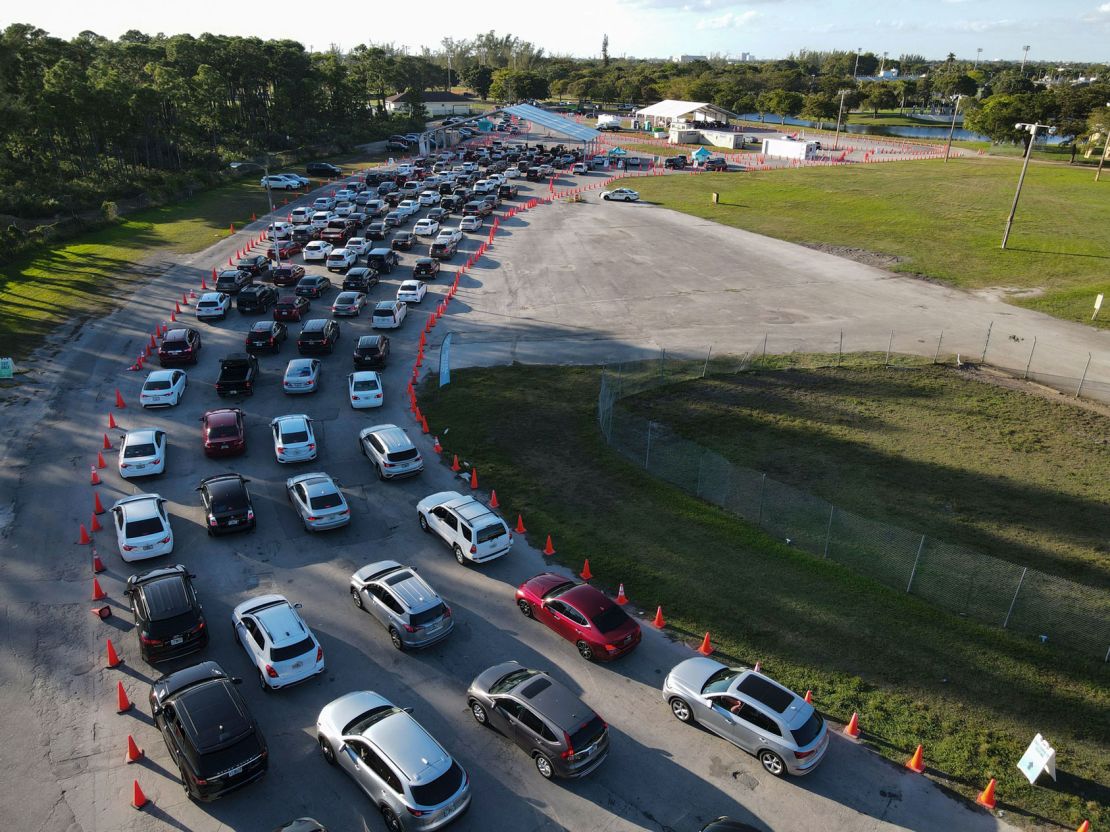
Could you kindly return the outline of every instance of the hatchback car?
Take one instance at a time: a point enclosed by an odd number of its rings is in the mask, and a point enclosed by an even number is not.
[[[351,517],[350,509],[341,490],[341,484],[325,473],[316,472],[304,474],[287,479],[286,484],[287,497],[300,517],[305,529],[310,532],[338,528],[349,524]]]
[[[359,434],[360,449],[375,468],[380,480],[384,480],[415,475],[421,472],[424,466],[422,457],[412,440],[402,428],[391,424],[382,424],[363,429]]]
[[[390,342],[388,337],[383,335],[366,335],[360,337],[352,356],[355,369],[384,369],[390,353]]]
[[[167,443],[166,432],[158,429],[135,429],[127,432],[120,446],[118,457],[118,472],[121,477],[128,478],[157,475],[165,472]]]
[[[274,269],[272,274],[274,286],[296,286],[306,273],[304,267],[296,264],[285,263]]]
[[[207,412],[201,417],[205,456],[211,457],[238,456],[246,451],[247,443],[244,416],[242,410],[237,408],[227,408]]]
[[[273,317],[275,321],[300,321],[303,315],[307,313],[310,307],[310,302],[308,298],[295,295],[283,295],[278,301],[273,310]]]
[[[245,348],[247,352],[267,351],[273,353],[279,352],[282,344],[287,338],[287,328],[283,323],[272,321],[257,321],[252,326],[245,339]]]
[[[340,327],[337,321],[329,319],[313,319],[305,322],[298,336],[297,345],[299,354],[305,355],[325,353],[329,354],[333,352],[340,335]]]
[[[335,316],[349,316],[358,317],[365,303],[366,297],[364,293],[353,291],[345,291],[336,296],[331,307],[332,314]]]
[[[417,504],[418,522],[424,532],[437,534],[451,547],[456,560],[461,565],[487,562],[507,554],[511,548],[513,538],[505,522],[490,508],[473,497],[462,495],[456,492],[440,492],[428,496]]]
[[[354,409],[364,409],[381,407],[384,401],[384,392],[380,374],[375,371],[358,371],[348,375],[349,401]]]
[[[187,386],[188,380],[186,373],[181,370],[156,370],[149,373],[140,392],[140,403],[143,408],[162,407],[172,407],[178,404]]]
[[[422,577],[412,567],[405,567],[395,561],[387,560],[373,563],[360,569],[351,576],[350,595],[356,607],[369,613],[387,629],[393,646],[399,650],[426,647],[447,637],[453,629],[454,621],[451,609]]]
[[[371,326],[376,329],[395,329],[400,327],[407,315],[407,304],[401,301],[381,301],[376,304],[371,319]]]
[[[329,253],[326,259],[326,267],[328,271],[337,271],[342,272],[354,266],[357,262],[358,258],[355,252],[345,248],[338,248]]]
[[[222,270],[218,273],[214,289],[218,292],[222,292],[228,294],[234,294],[252,283],[252,277],[250,272],[244,269],[235,268]]]
[[[289,360],[283,379],[283,391],[288,394],[301,394],[317,392],[322,363],[317,359],[302,358]]]
[[[216,662],[204,662],[161,677],[152,684],[149,700],[155,722],[178,769],[186,793],[196,800],[211,801],[261,778],[268,768],[268,748],[260,729],[235,686],[237,680],[229,677]]]
[[[196,319],[201,320],[222,319],[226,317],[230,307],[230,295],[220,292],[211,292],[201,295],[197,302],[194,312]]]
[[[197,490],[200,494],[205,514],[205,524],[209,536],[240,531],[253,531],[257,526],[251,498],[247,485],[249,481],[237,473],[212,475],[201,480]]]
[[[323,240],[313,240],[305,244],[302,252],[302,256],[305,262],[320,261],[326,261],[327,257],[331,254],[334,247],[331,243]]]
[[[672,669],[663,683],[663,696],[677,720],[690,724],[697,723],[755,756],[767,772],[775,776],[807,774],[817,766],[827,751],[829,742],[827,727],[819,713],[801,697],[762,673],[743,668],[731,668],[708,657],[695,657],[682,662]]]
[[[209,634],[203,612],[192,584],[193,575],[183,565],[153,570],[128,577],[125,592],[134,618],[142,659],[150,664],[177,658],[203,649],[209,643]]]
[[[269,594],[250,599],[236,606],[232,614],[233,630],[237,644],[241,646],[256,669],[260,686],[265,691],[276,690],[304,682],[325,671],[324,651],[318,641],[299,614],[300,604],[291,604],[283,595]]]
[[[638,623],[626,614],[623,609],[599,590],[587,584],[580,584],[554,573],[544,572],[522,583],[516,592],[517,606],[525,616],[540,621],[560,635],[575,644],[581,656],[588,660],[612,660],[631,652],[640,643],[642,634]]]
[[[166,500],[153,493],[144,493],[130,496],[117,501],[111,508],[121,557],[126,563],[169,554],[173,551],[173,535],[171,525],[164,507]]]
[[[190,328],[177,328],[166,332],[159,347],[158,356],[160,366],[165,367],[175,364],[197,364],[201,347],[201,336],[197,330]]]
[[[405,280],[399,286],[397,292],[397,300],[409,304],[419,304],[424,298],[427,292],[427,286],[423,281],[415,280]]]
[[[441,269],[441,265],[439,261],[430,257],[419,258],[414,265],[413,270],[413,278],[426,278],[430,280],[434,279],[439,273]]]
[[[316,725],[320,749],[327,762],[343,769],[370,797],[381,813],[386,827],[391,832],[420,832],[440,829],[464,813],[472,800],[468,774],[411,715],[408,709],[399,708],[380,695],[369,691],[356,691],[334,700],[321,710]]]
[[[281,463],[306,461],[315,459],[317,455],[317,447],[311,419],[302,413],[275,417],[271,422],[276,460]]]
[[[546,673],[526,668],[513,660],[492,667],[477,676],[468,688],[467,701],[471,714],[480,725],[494,728],[515,742],[530,756],[538,772],[544,777],[579,778],[591,773],[605,760],[609,752],[609,735],[607,723],[569,689]]]
[[[344,277],[342,285],[342,290],[356,292],[365,294],[372,288],[378,284],[379,280],[376,272],[372,269],[365,267],[356,267],[347,271]]]

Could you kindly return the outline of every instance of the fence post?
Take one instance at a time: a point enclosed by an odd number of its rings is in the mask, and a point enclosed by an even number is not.
[[[823,558],[827,559],[829,551],[831,538],[831,531],[835,509],[835,505],[830,505],[830,512],[827,526],[826,539],[824,547]]]
[[[761,489],[759,506],[757,520],[757,526],[762,527],[762,520],[766,483],[767,477],[766,473],[763,472],[761,482]]]
[[[710,345],[707,354],[703,368],[701,378],[705,377],[707,370],[708,362],[710,359],[712,351],[712,345]]]
[[[1080,396],[1091,361],[1091,352],[1088,355],[1088,361],[1087,361],[1078,387],[1075,396],[1076,399]]]
[[[1023,570],[1003,624],[1003,629],[1007,628],[1017,599],[1023,584],[1028,569],[1026,566]]]
[[[644,466],[647,471],[649,467],[651,443],[652,428],[653,422],[648,419],[647,430],[647,434]]]
[[[837,365],[838,369],[841,365],[843,346],[843,330],[840,331],[839,339],[838,352]]]
[[[993,327],[993,319],[989,325],[981,358],[981,363],[985,363],[986,357],[987,352],[990,340]]]
[[[761,359],[761,366],[765,365],[765,360],[766,356],[768,339],[768,333],[765,333],[765,336],[763,344]]]
[[[1033,356],[1037,343],[1037,336],[1034,336],[1034,340],[1029,356],[1023,377],[1023,379],[1027,379],[1029,372]]]
[[[923,534],[920,541],[918,549],[907,586],[906,592],[910,593],[912,585],[916,572],[917,567],[926,541],[926,536]]]
[[[938,339],[938,344],[934,356],[933,363],[934,365],[938,363],[939,353],[941,349],[943,338],[943,330],[941,330]]]
[[[883,366],[889,367],[890,362],[890,358],[894,333],[894,330],[891,330],[890,336],[888,342],[888,348],[886,354],[885,365]]]

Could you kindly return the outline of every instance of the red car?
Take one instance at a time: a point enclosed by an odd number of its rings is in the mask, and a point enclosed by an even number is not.
[[[284,263],[279,267],[274,269],[272,273],[272,277],[274,285],[279,286],[295,286],[305,275],[305,270],[303,266],[289,263]]]
[[[300,321],[302,317],[310,309],[310,302],[308,298],[296,295],[282,295],[274,307],[273,316],[274,321]]]
[[[246,449],[246,439],[245,424],[242,410],[235,408],[207,411],[202,418],[205,455],[211,457],[235,456],[244,453]]]
[[[641,641],[642,634],[638,623],[626,614],[623,609],[599,590],[587,584],[580,584],[554,573],[542,573],[522,583],[516,593],[518,607],[525,616],[536,619],[575,644],[581,656],[588,660],[612,660],[632,651]]]
[[[276,260],[275,248],[280,252],[280,256],[282,260],[288,259],[294,255],[302,251],[302,244],[293,240],[281,240],[271,244],[266,251],[266,256],[271,260]]]

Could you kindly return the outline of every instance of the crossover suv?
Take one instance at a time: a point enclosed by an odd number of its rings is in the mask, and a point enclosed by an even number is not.
[[[468,690],[467,701],[472,715],[479,724],[494,728],[515,742],[531,757],[536,768],[542,777],[580,778],[595,770],[607,757],[609,750],[608,724],[566,687],[544,672],[525,668],[514,660],[490,667],[474,679]]]
[[[350,581],[350,594],[356,607],[369,613],[387,628],[393,646],[398,650],[425,647],[440,641],[452,632],[454,622],[451,609],[413,568],[403,566],[395,561],[387,560],[367,565],[353,574]]]
[[[329,319],[311,319],[304,323],[297,339],[297,345],[298,353],[303,356],[324,353],[332,353],[340,336],[340,326],[336,321]]]
[[[245,348],[246,352],[266,351],[277,353],[281,347],[281,343],[285,341],[287,336],[287,327],[281,322],[262,320],[254,323],[248,333],[245,340]]]
[[[202,344],[200,334],[196,329],[188,328],[178,328],[180,329],[169,330],[164,336],[158,351],[159,365],[165,367],[180,363],[196,364]]]
[[[828,731],[822,717],[801,697],[763,674],[750,669],[732,668],[706,657],[695,657],[684,661],[673,668],[664,681],[663,696],[677,720],[690,724],[697,723],[757,757],[766,771],[774,776],[806,774],[816,768],[828,749]]]
[[[638,623],[627,615],[622,608],[598,589],[587,584],[580,584],[554,573],[544,572],[522,583],[516,593],[517,605],[524,616],[540,621],[560,635],[575,644],[581,656],[587,660],[613,660],[634,650],[641,641],[642,634]]]
[[[425,498],[417,504],[419,526],[423,531],[439,535],[452,549],[457,562],[462,565],[487,562],[508,553],[512,544],[512,536],[505,522],[490,508],[473,497],[461,495],[457,492],[439,492]]]
[[[171,567],[157,569],[128,577],[126,593],[135,622],[142,657],[148,664],[173,659],[201,650],[208,644],[209,635],[202,609],[192,584],[193,575],[181,564]]]
[[[325,668],[324,654],[321,646],[298,612],[300,604],[292,604],[282,595],[270,594],[248,600],[236,606],[232,614],[232,621],[235,640],[244,650],[257,671],[260,685],[264,691],[276,690],[298,684],[324,672]]]
[[[403,428],[390,424],[383,424],[362,429],[359,434],[359,442],[361,451],[374,466],[380,479],[384,480],[418,474],[424,469],[422,456]]]
[[[261,778],[268,768],[268,749],[265,739],[235,685],[239,680],[229,677],[217,663],[208,661],[163,676],[152,684],[149,700],[155,722],[179,771],[184,788],[189,796],[199,801],[210,801]]]
[[[358,369],[384,369],[390,353],[390,345],[389,338],[384,335],[365,335],[360,337],[352,356],[354,367]]]

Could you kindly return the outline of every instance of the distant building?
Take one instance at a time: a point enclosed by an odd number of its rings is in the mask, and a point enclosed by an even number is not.
[[[671,56],[671,61],[675,63],[688,63],[698,61],[707,61],[708,57],[705,55],[700,55],[682,54],[682,55]]]
[[[475,103],[475,99],[471,96],[439,91],[426,91],[419,96],[429,116],[435,117],[451,115],[466,115],[471,112],[471,108]],[[386,111],[391,114],[406,114],[411,112],[414,95],[413,91],[406,91],[386,98]]]

